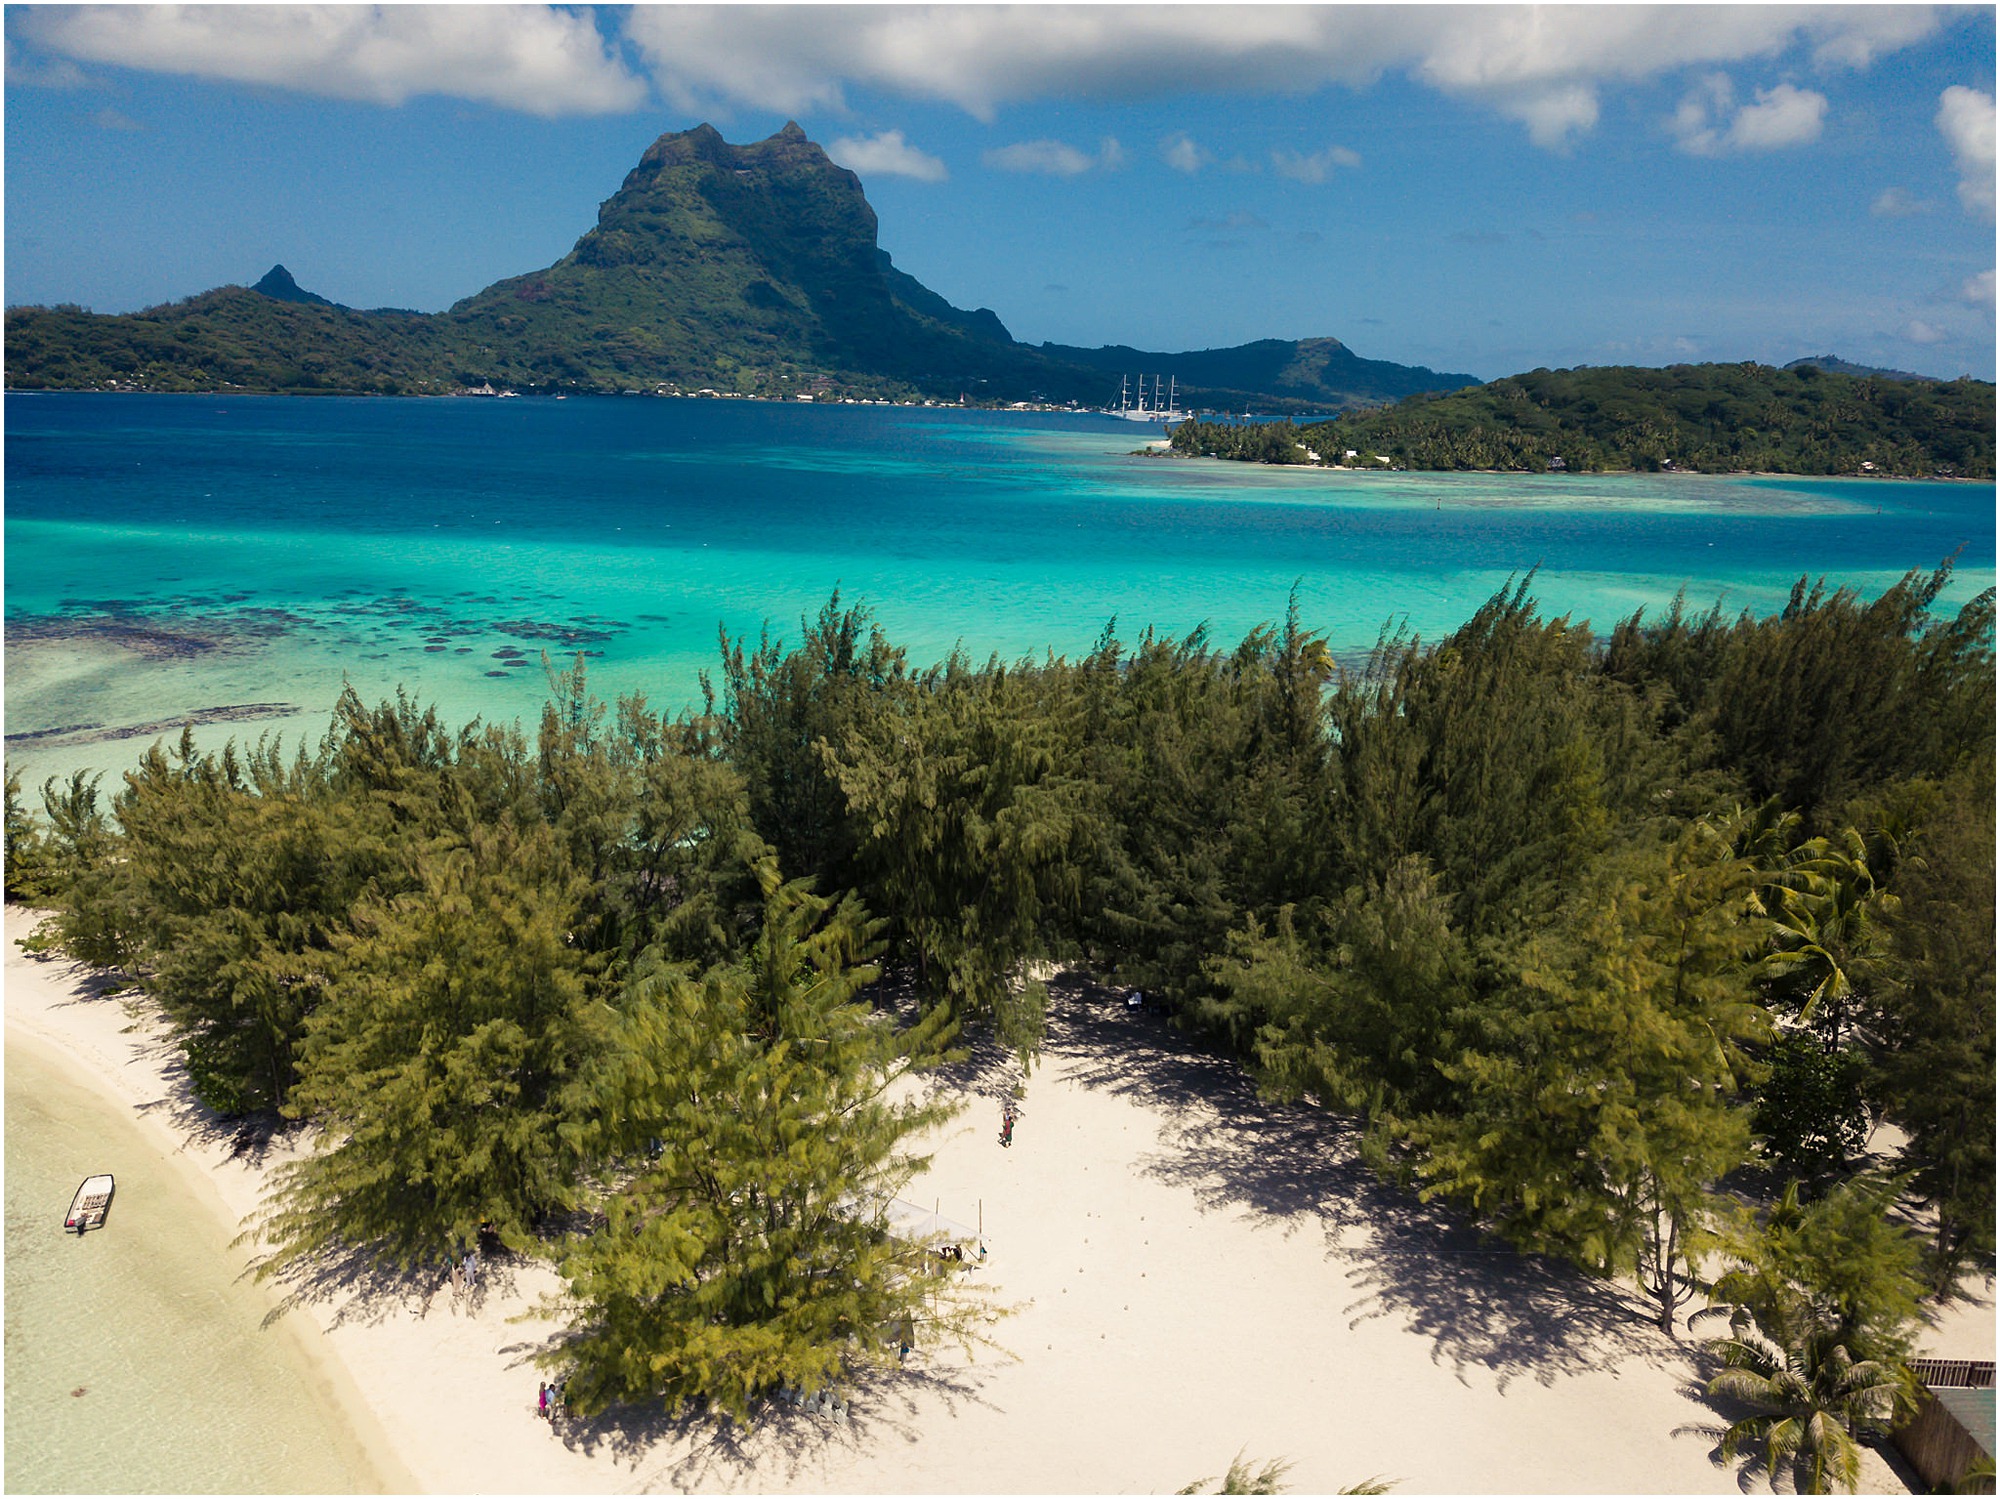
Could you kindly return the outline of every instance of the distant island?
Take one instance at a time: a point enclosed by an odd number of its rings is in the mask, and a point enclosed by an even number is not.
[[[436,314],[347,308],[302,288],[282,264],[251,287],[227,286],[135,314],[100,315],[75,305],[7,309],[6,388],[14,390],[244,391],[369,394],[447,394],[501,387],[528,393],[734,394],[779,398],[925,398],[973,403],[1115,404],[1121,375],[1174,375],[1183,403],[1210,409],[1319,414],[1366,408],[1422,391],[1474,386],[1476,377],[1359,358],[1336,339],[1262,340],[1235,348],[1184,353],[1018,343],[991,309],[961,310],[896,267],[877,243],[877,219],[855,174],[834,164],[795,122],[764,141],[731,146],[709,125],[660,137],[599,211],[598,220],[555,265],[502,280]]]
[[[1413,395],[1388,408],[1315,424],[1186,422],[1173,431],[1174,453],[1270,463],[1432,470],[1722,472],[1993,478],[1995,385],[1978,380],[1931,381],[1894,372],[1836,373],[1831,355],[1777,369],[1753,363],[1678,365],[1662,369],[1617,366],[1535,371],[1442,395]]]

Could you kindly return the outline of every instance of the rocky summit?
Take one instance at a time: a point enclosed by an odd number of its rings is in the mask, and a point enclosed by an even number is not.
[[[1184,398],[1212,405],[1334,410],[1475,383],[1472,377],[1360,359],[1334,339],[1275,340],[1190,355],[1019,344],[990,309],[962,310],[895,267],[878,243],[878,222],[856,175],[832,162],[795,122],[765,140],[733,146],[708,124],[658,138],[599,211],[597,221],[554,266],[501,280],[438,314],[352,310],[302,288],[281,264],[251,288],[227,287],[137,314],[103,317],[75,307],[8,310],[5,363],[9,388],[243,389],[426,393],[490,386],[526,390],[736,392],[761,395],[920,395],[980,401],[1031,399],[1107,404],[1125,371],[1177,373]]]
[[[989,382],[1001,373],[1027,378],[1038,359],[1013,341],[993,312],[962,312],[899,271],[877,244],[877,219],[855,174],[834,164],[795,122],[766,140],[732,147],[709,125],[659,138],[600,210],[597,222],[555,266],[500,282],[451,308],[449,317],[480,335],[497,357],[493,376],[515,382],[602,378],[695,380],[735,389],[744,377],[877,376],[936,390]],[[594,368],[580,356],[585,347],[596,352]]]

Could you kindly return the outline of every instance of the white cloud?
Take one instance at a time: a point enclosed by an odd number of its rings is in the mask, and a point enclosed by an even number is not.
[[[1199,172],[1215,160],[1213,154],[1201,147],[1184,132],[1166,137],[1160,144],[1161,159],[1173,169],[1191,175]]]
[[[1048,139],[1041,139],[1017,143],[982,153],[982,161],[989,167],[1009,172],[1042,174],[1069,177],[1089,172],[1098,164],[1096,158],[1064,142]]]
[[[1758,89],[1755,103],[1740,109],[1730,127],[1728,138],[1731,148],[1741,151],[1764,151],[1808,144],[1820,137],[1829,103],[1825,95],[1782,83],[1770,89]]]
[[[624,26],[670,99],[691,110],[714,101],[788,112],[842,107],[847,85],[954,103],[984,121],[1010,102],[1065,96],[1118,100],[1197,92],[1304,93],[1331,84],[1362,87],[1388,72],[1402,72],[1441,92],[1477,101],[1525,125],[1536,143],[1557,148],[1598,122],[1602,87],[1688,69],[1767,60],[1803,45],[1817,67],[1859,67],[1936,31],[1939,14],[1926,6],[1283,6],[640,6],[629,13]]]
[[[1892,186],[1881,192],[1873,201],[1870,207],[1870,214],[1875,217],[1898,218],[1920,215],[1932,211],[1935,205],[1929,201],[1918,199],[1902,186]]]
[[[827,155],[835,162],[863,176],[897,175],[930,182],[947,180],[948,172],[942,160],[908,144],[901,130],[891,130],[871,136],[835,138],[826,148]]]
[[[1727,113],[1734,103],[1734,85],[1726,74],[1716,73],[1703,79],[1683,98],[1670,122],[1670,127],[1683,151],[1697,155],[1719,155],[1722,151],[1720,134],[1711,121]]]
[[[292,89],[311,94],[394,105],[427,93],[466,99],[545,116],[629,111],[645,103],[648,87],[610,54],[590,15],[536,6],[352,5],[89,5],[39,7],[23,13],[22,30],[36,46],[88,62]]]
[[[1123,169],[1127,163],[1127,153],[1115,137],[1107,136],[1102,138],[1100,145],[1099,164],[1103,170],[1110,171]]]
[[[1995,97],[1966,86],[1951,86],[1942,92],[1936,123],[1951,150],[1961,177],[1958,190],[1962,202],[1971,211],[1991,219],[1995,212]]]
[[[1271,155],[1273,170],[1280,176],[1306,183],[1323,183],[1336,167],[1357,168],[1361,165],[1360,155],[1349,148],[1335,145],[1313,153],[1300,153],[1273,148]]]
[[[1811,143],[1821,134],[1829,101],[1824,95],[1783,83],[1756,92],[1755,102],[1736,106],[1733,84],[1726,74],[1709,74],[1683,100],[1669,123],[1680,150],[1692,155],[1717,156],[1739,152],[1766,151]]]
[[[1911,320],[1901,331],[1901,335],[1906,341],[1921,345],[1930,345],[1950,341],[1950,335],[1944,330],[1920,320]]]
[[[101,129],[121,133],[137,133],[145,131],[147,127],[115,108],[106,107],[97,111],[92,117],[92,123]]]
[[[1992,309],[1995,305],[1995,270],[1988,269],[1966,280],[1961,289],[1961,296],[1967,303]]]

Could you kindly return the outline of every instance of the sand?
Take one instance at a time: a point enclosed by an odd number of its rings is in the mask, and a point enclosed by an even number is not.
[[[1234,1455],[1289,1459],[1295,1492],[1326,1492],[1375,1476],[1400,1480],[1396,1493],[1740,1492],[1707,1438],[1686,1429],[1715,1419],[1694,1388],[1697,1358],[1649,1324],[1635,1297],[1483,1240],[1373,1180],[1353,1159],[1351,1139],[1310,1108],[1262,1105],[1235,1069],[1101,991],[1057,981],[1047,1054],[1029,1078],[1012,1149],[998,1144],[999,1095],[1018,1075],[1004,1058],[976,1058],[946,1080],[972,1102],[936,1139],[933,1166],[904,1196],[965,1223],[983,1222],[992,1257],[976,1274],[1017,1310],[995,1329],[1005,1352],[923,1353],[855,1389],[848,1422],[788,1411],[742,1437],[628,1413],[560,1434],[532,1415],[538,1373],[529,1358],[553,1327],[533,1310],[558,1281],[544,1264],[489,1264],[478,1298],[461,1306],[448,1290],[357,1274],[283,1289],[376,1467],[417,1491],[1167,1492],[1224,1471]],[[29,916],[7,909],[5,1033],[66,1064],[110,1102],[132,1111],[205,1179],[216,1211],[241,1224],[290,1145],[232,1159],[230,1133],[189,1096],[158,1021],[135,1020],[75,965],[21,954]],[[1923,1340],[1940,1357],[1993,1358],[1991,1290]],[[1871,1454],[1865,1491],[1903,1492],[1894,1471]]]

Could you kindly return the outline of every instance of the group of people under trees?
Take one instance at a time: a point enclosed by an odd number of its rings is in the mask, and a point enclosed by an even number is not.
[[[46,786],[40,817],[7,797],[7,893],[51,910],[45,940],[139,979],[173,1021],[195,1088],[226,1113],[271,1111],[319,1125],[317,1150],[284,1168],[265,1231],[274,1269],[346,1248],[407,1268],[441,1264],[486,1221],[506,1248],[552,1258],[568,1286],[559,1357],[578,1411],[622,1400],[696,1401],[743,1419],[777,1387],[819,1391],[896,1344],[856,1336],[923,1308],[926,1336],[977,1341],[987,1312],[853,1204],[890,1200],[949,1102],[886,1085],[961,1054],[969,1027],[1033,1058],[1048,996],[1030,966],[1051,958],[1144,993],[1178,1025],[1230,1050],[1270,1095],[1313,1098],[1358,1122],[1366,1161],[1520,1245],[1641,1285],[1662,1329],[1711,1292],[1744,1311],[1732,1358],[1767,1343],[1829,1370],[1904,1359],[1919,1303],[1993,1267],[1994,684],[1991,593],[1942,609],[1948,567],[1867,598],[1806,583],[1770,618],[1672,609],[1600,632],[1541,612],[1522,581],[1435,644],[1390,633],[1364,658],[1341,659],[1292,612],[1231,647],[1110,629],[1084,657],[915,667],[862,610],[831,600],[794,643],[729,639],[700,711],[676,717],[590,695],[581,664],[557,671],[538,730],[447,725],[405,696],[370,708],[349,692],[317,747],[154,747],[106,806],[89,776]],[[1798,1189],[1738,1223],[1728,1208],[1755,1163]],[[1905,1139],[1883,1175],[1859,1144],[1885,1118]],[[1722,1280],[1705,1281],[1693,1245],[1723,1242]],[[1856,1239],[1857,1202],[1874,1204],[1881,1233]],[[1879,1416],[1857,1405],[1833,1425],[1864,1432]]]

